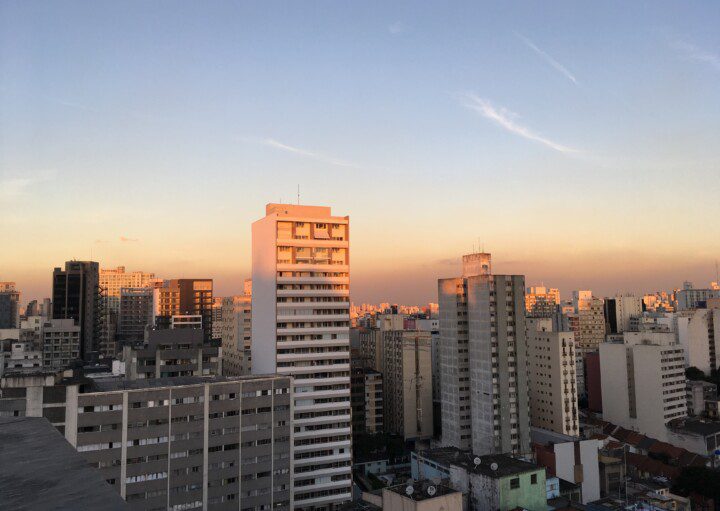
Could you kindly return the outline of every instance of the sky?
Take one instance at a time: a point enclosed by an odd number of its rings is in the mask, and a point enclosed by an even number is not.
[[[303,204],[327,205],[351,219],[351,294],[354,302],[426,303],[437,299],[437,278],[458,276],[460,256],[482,247],[492,253],[495,273],[524,273],[528,285],[544,283],[569,296],[572,289],[591,289],[599,296],[677,288],[687,279],[702,287],[715,278],[720,243],[720,2],[619,2],[563,1],[546,2],[130,1],[1,1],[0,6],[0,280],[16,280],[25,300],[49,296],[52,269],[70,259],[97,259],[102,266],[151,271],[164,278],[213,277],[217,295],[239,293],[250,272],[250,224],[264,215],[265,203],[300,199]]]

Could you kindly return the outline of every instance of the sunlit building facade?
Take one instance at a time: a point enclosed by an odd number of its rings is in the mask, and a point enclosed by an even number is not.
[[[252,374],[278,373],[293,376],[295,389],[294,416],[294,504],[296,509],[329,510],[352,498],[351,463],[351,417],[349,275],[349,217],[333,216],[329,207],[267,204],[265,217],[252,224]]]
[[[441,359],[442,444],[463,449],[471,448],[475,454],[507,453],[527,453],[530,449],[527,368],[527,350],[524,300],[525,284],[523,275],[492,275],[490,253],[463,256],[463,277],[439,280],[440,351]]]

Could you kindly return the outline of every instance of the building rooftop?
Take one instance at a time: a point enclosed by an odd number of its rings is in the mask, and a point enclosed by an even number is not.
[[[117,511],[129,509],[118,493],[102,479],[100,472],[89,466],[85,460],[45,418],[12,417],[0,419],[0,510],[31,510],[36,511],[64,509],[99,509]]]
[[[454,465],[462,467],[471,472],[494,478],[504,477],[544,469],[530,462],[504,454],[475,456],[468,450],[464,451],[453,447],[440,448],[421,451],[417,453],[418,456],[425,457],[445,466]],[[476,457],[480,461],[479,465],[475,463]]]
[[[264,375],[228,376],[185,376],[131,380],[127,380],[122,377],[94,378],[92,382],[92,389],[87,389],[91,392],[107,392],[123,390],[138,390],[152,388],[173,387],[195,385],[207,383],[211,383],[253,381],[262,380],[270,378],[283,377],[290,378],[286,375],[270,374]]]
[[[446,495],[453,493],[457,493],[457,491],[448,486],[440,484],[435,484],[429,481],[415,481],[409,484],[401,484],[392,486],[384,489],[401,495],[416,502],[430,499]],[[412,487],[412,492],[409,491]]]
[[[687,433],[704,436],[714,435],[720,432],[720,421],[714,421],[698,418],[686,418],[688,417],[671,420],[668,424],[669,428],[682,433]]]

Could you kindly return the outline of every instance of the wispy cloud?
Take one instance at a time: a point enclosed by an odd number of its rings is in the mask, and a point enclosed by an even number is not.
[[[532,141],[538,142],[556,151],[563,153],[578,153],[578,150],[561,144],[546,138],[521,125],[515,120],[518,116],[514,113],[501,107],[497,108],[488,101],[471,93],[467,93],[462,96],[463,100],[463,105],[467,108],[476,112],[497,124],[506,130],[517,135]]]
[[[34,185],[53,179],[55,175],[55,171],[48,170],[33,173],[32,175],[20,177],[0,177],[0,201],[9,201],[18,199],[26,195]]]
[[[574,84],[578,84],[576,77],[563,65],[556,60],[546,52],[533,43],[531,40],[516,32],[514,32],[515,36],[524,42],[526,46],[527,46],[548,63],[552,67],[563,75]]]
[[[140,239],[134,238],[129,238],[124,236],[120,236],[119,239],[122,242],[138,242],[139,240]]]
[[[709,52],[691,43],[684,41],[676,41],[672,43],[672,47],[687,59],[702,62],[708,64],[717,69],[720,70],[720,54]]]
[[[286,152],[295,154],[305,158],[311,159],[335,166],[350,168],[360,168],[360,165],[328,155],[318,152],[309,150],[286,144],[277,140],[270,138],[261,139],[247,138],[243,138],[244,141],[262,145]]]
[[[396,21],[388,26],[388,30],[390,34],[395,35],[397,35],[403,33],[407,30],[407,28],[406,24],[400,21]]]

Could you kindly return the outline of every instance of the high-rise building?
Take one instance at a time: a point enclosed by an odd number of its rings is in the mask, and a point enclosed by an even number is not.
[[[527,315],[531,317],[542,317],[547,318],[552,317],[555,312],[557,304],[560,304],[560,293],[558,289],[554,288],[548,288],[544,286],[534,286],[528,288],[525,297],[525,304]]]
[[[574,334],[570,332],[552,332],[552,318],[527,318],[528,338],[528,368],[530,412],[531,426],[551,430],[565,435],[574,436],[579,435],[579,426],[575,366],[575,347]]]
[[[222,336],[222,311],[223,297],[213,297],[212,306],[212,339],[220,340]]]
[[[392,330],[383,332],[382,354],[383,362],[383,393],[386,416],[384,421],[385,431],[402,436],[406,440],[430,439],[433,435],[432,392],[431,331]]]
[[[137,288],[125,287],[120,289],[118,316],[117,339],[120,343],[136,341],[144,340],[146,328],[153,325],[153,316],[154,292],[152,288],[147,287]]]
[[[600,344],[605,340],[606,328],[605,310],[606,306],[604,300],[594,297],[591,290],[573,291],[572,309],[567,312],[568,324],[568,330],[574,333],[575,345],[577,349],[576,355],[576,379],[578,395],[586,395],[585,376],[585,354],[597,351]]]
[[[716,307],[680,311],[674,319],[677,325],[678,339],[685,350],[686,362],[687,366],[696,368],[702,371],[707,375],[711,375],[718,368],[716,347],[720,341],[720,308]]]
[[[205,340],[210,342],[213,332],[212,320],[213,314],[213,279],[175,279],[165,281],[162,286],[155,287],[155,315],[156,327],[160,329],[172,328],[173,324],[173,316],[200,316]]]
[[[350,315],[349,310],[349,217],[333,216],[329,207],[267,204],[265,217],[252,224],[252,374],[277,373],[294,376],[296,397],[294,406],[295,470],[294,502],[297,509],[330,509],[352,498],[351,479],[351,426],[349,340]]]
[[[141,271],[126,272],[124,265],[109,269],[100,269],[99,276],[99,284],[102,289],[106,305],[106,310],[111,310],[118,312],[120,304],[121,292],[123,288],[149,288],[159,284],[163,280],[155,278],[155,274]]]
[[[80,328],[80,355],[83,360],[90,360],[98,355],[102,333],[102,306],[99,282],[99,263],[90,261],[69,261],[65,263],[65,269],[55,268],[53,274],[52,319],[73,319]]]
[[[20,292],[16,290],[14,282],[0,282],[0,329],[19,328],[19,310]]]
[[[384,431],[383,374],[371,368],[360,366],[353,366],[351,378],[352,392],[352,412],[353,434],[356,435],[364,433],[376,433]]]
[[[222,309],[222,329],[221,334],[223,353],[223,374],[230,375],[238,375],[249,374],[251,370],[251,337],[252,333],[251,288],[246,285],[246,292],[242,295],[223,298]]]
[[[644,434],[661,441],[668,440],[666,422],[687,415],[685,362],[683,349],[676,341],[674,332],[626,332],[623,336],[625,341],[610,341],[600,344],[600,361],[602,396],[603,418],[612,423]]]
[[[605,300],[605,308],[606,334],[617,334],[622,333],[630,329],[631,322],[632,318],[642,315],[643,311],[643,298],[630,295],[620,295]]]
[[[526,357],[527,353],[524,294],[525,288],[523,275],[492,275],[490,254],[481,253],[463,256],[463,277],[439,280],[442,418],[442,444],[463,449],[471,448],[475,454],[508,452],[525,453],[530,451],[530,434]]]

